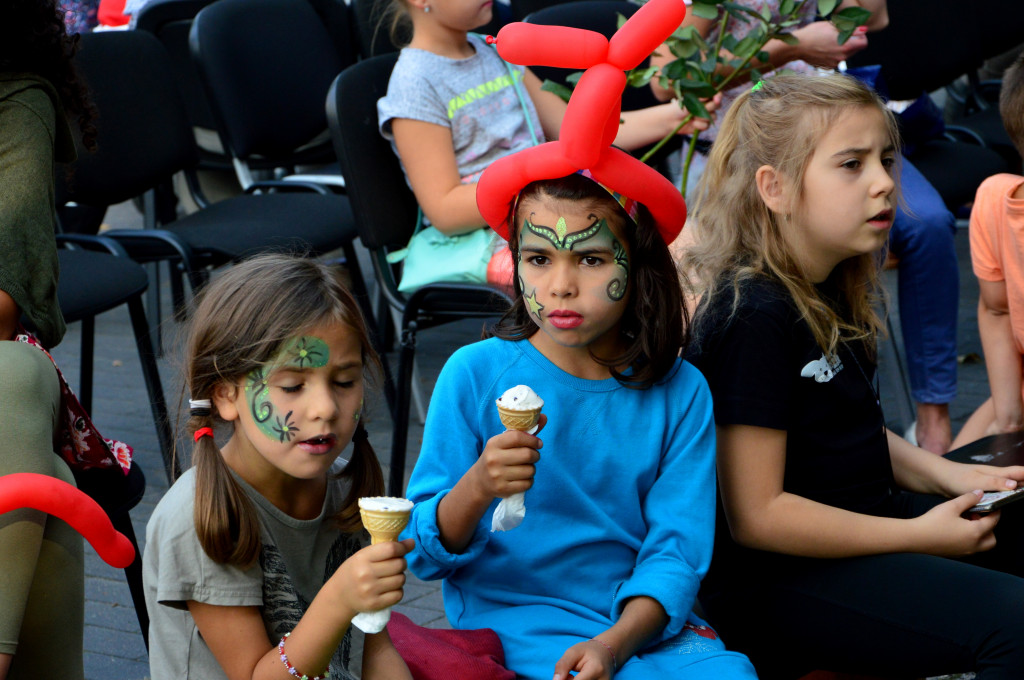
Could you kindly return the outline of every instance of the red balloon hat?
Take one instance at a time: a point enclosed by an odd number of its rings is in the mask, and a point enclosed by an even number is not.
[[[114,529],[107,515],[94,500],[71,484],[46,475],[31,473],[14,473],[0,477],[0,514],[24,507],[35,509],[60,518],[66,522],[89,542],[104,561],[115,568],[125,568],[134,561],[135,551],[129,539]]]
[[[633,69],[670,36],[683,20],[686,10],[684,0],[649,0],[609,40],[597,32],[561,26],[544,26],[517,22],[506,25],[499,32],[496,41],[499,54],[506,61],[521,65],[539,65],[586,70],[572,94],[561,126],[560,139],[517,152],[492,163],[483,173],[477,187],[477,204],[487,224],[507,241],[510,230],[507,221],[510,208],[519,192],[532,181],[561,178],[587,168],[597,182],[644,205],[654,218],[657,229],[666,243],[671,243],[681,230],[686,216],[685,201],[677,188],[657,171],[627,153],[611,146],[619,127],[622,92],[626,84],[625,71]]]

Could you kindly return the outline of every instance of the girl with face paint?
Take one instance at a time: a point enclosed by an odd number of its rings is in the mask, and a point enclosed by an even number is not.
[[[726,651],[715,632],[692,612],[699,582],[710,561],[714,512],[714,433],[709,390],[697,371],[678,357],[688,338],[680,279],[666,245],[682,226],[656,224],[644,206],[596,182],[587,170],[563,178],[530,182],[519,192],[507,223],[492,225],[508,242],[514,258],[516,303],[484,341],[458,350],[443,369],[432,397],[421,452],[407,492],[417,504],[409,528],[419,547],[410,556],[410,567],[421,579],[443,578],[446,611],[453,628],[493,628],[502,640],[507,666],[522,678],[550,680],[669,677],[755,678],[746,657]],[[507,388],[527,384],[545,401],[538,434],[504,430],[493,403]],[[492,515],[501,498],[525,491],[526,515],[519,527],[491,533]]]
[[[357,500],[383,493],[382,475],[362,422],[365,372],[378,363],[355,302],[333,269],[306,259],[275,255],[256,258],[236,266],[206,289],[194,315],[187,351],[187,385],[191,395],[188,429],[194,440],[193,465],[159,502],[148,525],[143,568],[150,627],[151,677],[255,678],[322,677],[347,678],[352,642],[348,631],[354,614],[389,607],[401,601],[409,540],[366,547]],[[385,631],[364,639],[362,678],[412,678]],[[226,441],[217,446],[212,428],[226,422]]]

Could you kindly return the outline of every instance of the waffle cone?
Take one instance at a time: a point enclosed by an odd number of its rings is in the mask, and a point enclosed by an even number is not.
[[[499,404],[496,404],[500,419],[503,425],[509,430],[527,431],[537,424],[541,412],[541,408],[526,410],[509,409]]]
[[[363,525],[370,535],[372,544],[395,541],[407,525],[410,513],[408,510],[393,510],[385,511],[360,508],[360,512]]]

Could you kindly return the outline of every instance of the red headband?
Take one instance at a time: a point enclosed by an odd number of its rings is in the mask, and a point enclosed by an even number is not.
[[[625,71],[633,69],[670,36],[683,20],[686,10],[684,0],[649,0],[609,40],[597,32],[560,26],[547,26],[518,23],[507,24],[498,34],[498,52],[505,61],[522,65],[543,65],[566,68],[586,69],[571,97],[562,123],[559,140],[523,150],[494,162],[483,173],[477,186],[477,204],[487,224],[507,240],[510,232],[508,218],[511,205],[522,189],[532,181],[555,179],[586,169],[595,181],[644,205],[654,218],[658,231],[666,243],[671,243],[681,230],[686,217],[685,201],[677,188],[657,171],[624,152],[611,146],[619,127],[622,92],[626,83]]]

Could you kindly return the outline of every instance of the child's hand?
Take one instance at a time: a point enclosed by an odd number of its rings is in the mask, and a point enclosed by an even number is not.
[[[1017,488],[1024,479],[1024,466],[1012,466],[1002,467],[986,465],[958,464],[952,468],[955,474],[949,475],[945,485],[947,493],[951,496],[956,496],[977,489],[988,491],[996,491],[1011,490]]]
[[[675,129],[676,125],[689,115],[689,111],[680,105],[679,100],[673,99],[669,104],[661,105],[668,107],[670,129]],[[677,134],[688,135],[708,129],[712,123],[711,119],[695,117],[678,130]],[[722,97],[721,93],[717,93],[713,98],[701,100],[708,112],[713,114],[720,105]]]
[[[615,675],[614,660],[610,652],[605,646],[596,640],[586,640],[570,647],[563,655],[556,664],[554,672],[554,680],[570,680],[570,671],[578,672],[574,680],[609,680]]]
[[[519,431],[506,431],[489,439],[482,453],[468,473],[472,476],[480,493],[489,498],[504,498],[527,490],[532,486],[536,463],[540,456],[538,451],[543,445],[541,440],[534,435]],[[547,416],[541,413],[538,432],[543,429],[547,421]]]
[[[328,582],[333,586],[338,605],[346,608],[353,613],[375,611],[396,605],[402,600],[405,580],[406,561],[403,557],[414,548],[415,542],[412,538],[399,542],[389,542],[365,547],[345,560]]]
[[[935,507],[923,515],[912,520],[920,528],[922,540],[921,552],[938,556],[959,557],[989,550],[995,546],[996,540],[993,530],[1001,515],[998,511],[982,515],[972,515],[969,519],[962,516],[981,499],[982,492],[978,491],[964,494]]]
[[[830,21],[817,21],[793,31],[793,35],[800,41],[795,47],[796,57],[817,67],[835,70],[839,64],[866,47],[868,43],[866,26],[860,26],[842,46],[838,42],[839,32]]]

